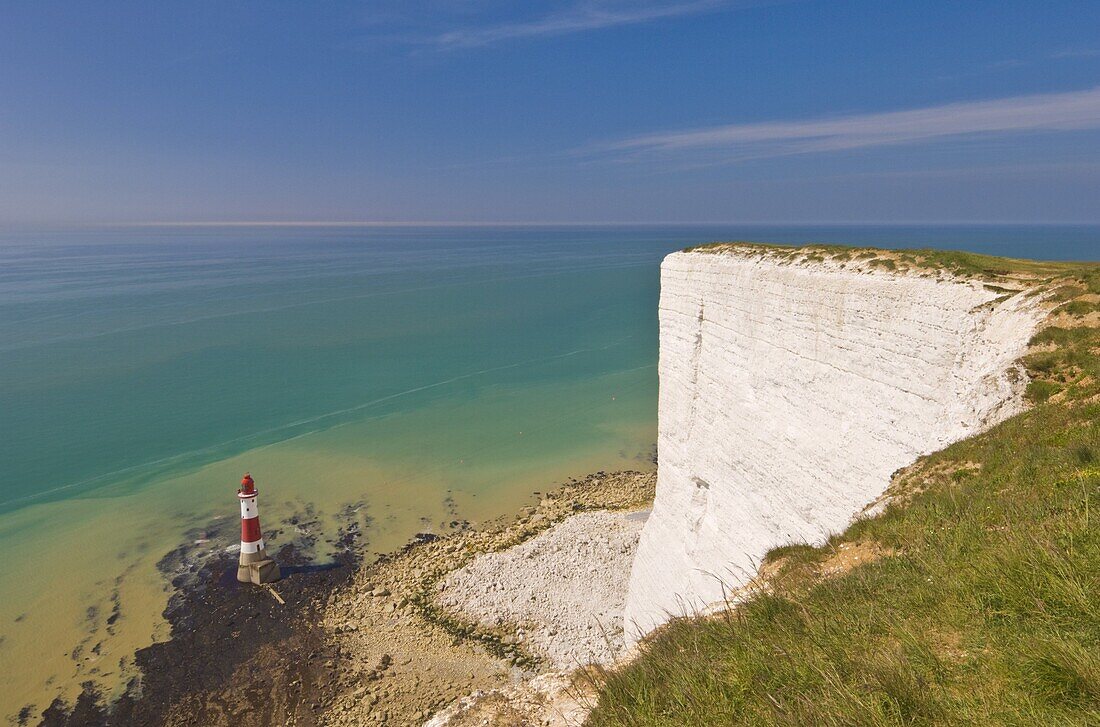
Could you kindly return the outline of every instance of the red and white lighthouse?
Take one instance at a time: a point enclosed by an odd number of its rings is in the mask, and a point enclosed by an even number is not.
[[[269,583],[280,579],[281,575],[278,564],[267,556],[260,526],[257,501],[258,495],[253,478],[248,472],[244,474],[238,494],[241,510],[241,550],[237,577],[238,581],[259,584]]]

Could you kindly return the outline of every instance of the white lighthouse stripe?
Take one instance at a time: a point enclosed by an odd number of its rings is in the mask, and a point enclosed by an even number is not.
[[[265,547],[262,537],[259,541],[248,543],[242,541],[241,546],[241,553],[251,554],[258,552]]]
[[[247,499],[240,499],[241,511],[241,519],[248,519],[258,517],[258,508],[255,497]]]

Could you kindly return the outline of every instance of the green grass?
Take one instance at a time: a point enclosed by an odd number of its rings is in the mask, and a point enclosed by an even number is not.
[[[1034,407],[981,435],[930,455],[894,478],[892,503],[881,516],[860,521],[821,548],[789,546],[773,551],[765,562],[769,585],[748,602],[719,617],[675,620],[644,642],[642,656],[620,671],[597,676],[600,698],[589,725],[923,725],[927,724],[1100,725],[1100,329],[1047,327],[1033,342],[1042,349],[1026,358]],[[941,254],[958,268],[984,276],[1034,275],[1061,300],[1097,290],[1097,267],[991,260],[959,253]],[[819,567],[845,544],[872,544],[885,555],[839,575],[824,577]]]
[[[1100,311],[1100,304],[1092,302],[1077,300],[1072,300],[1058,308],[1058,312],[1067,314],[1073,316],[1084,316],[1093,312]]]
[[[806,259],[816,261],[827,259],[842,263],[853,262],[889,269],[939,271],[946,271],[958,276],[989,280],[1026,278],[1031,283],[1044,283],[1060,276],[1071,275],[1080,287],[1074,294],[1085,292],[1100,293],[1100,265],[1088,263],[1066,263],[1004,258],[960,251],[939,250],[927,248],[894,250],[826,244],[786,245],[743,241],[705,243],[684,248],[685,252],[757,254],[766,254],[789,260]]]

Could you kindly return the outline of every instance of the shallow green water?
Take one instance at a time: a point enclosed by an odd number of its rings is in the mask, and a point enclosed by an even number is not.
[[[0,457],[6,468],[0,506],[8,509],[29,501],[78,495],[132,468],[187,467],[260,445],[357,419],[412,410],[440,398],[461,397],[471,404],[467,426],[480,427],[475,405],[485,387],[565,383],[652,363],[655,351],[656,250],[584,250],[584,246],[456,240],[442,232],[424,237],[312,234],[256,239],[247,234],[200,237],[182,234],[148,240],[132,232],[135,244],[86,244],[51,249],[24,262],[25,273],[9,267],[0,353],[5,374],[1,392],[5,413],[0,422]]]
[[[0,546],[14,557],[0,573],[0,656],[27,658],[29,668],[0,677],[4,714],[53,692],[68,694],[82,678],[115,679],[128,673],[127,652],[161,634],[166,582],[155,569],[157,559],[218,517],[235,518],[235,487],[241,471],[250,468],[260,485],[264,524],[269,533],[290,515],[307,513],[320,544],[319,559],[349,508],[358,513],[368,548],[384,552],[421,530],[441,529],[454,519],[482,520],[514,510],[534,490],[594,469],[650,467],[655,433],[657,263],[672,242],[649,238],[604,239],[566,230],[540,236],[499,230],[294,230],[228,230],[98,230],[0,246],[0,463]],[[121,618],[106,623],[119,601]]]

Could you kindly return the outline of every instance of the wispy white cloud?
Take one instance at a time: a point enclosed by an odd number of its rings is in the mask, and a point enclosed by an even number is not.
[[[1074,48],[1069,48],[1061,50],[1052,54],[1050,58],[1061,59],[1092,58],[1100,57],[1100,48],[1093,48],[1078,47]]]
[[[605,0],[588,0],[554,13],[530,19],[447,31],[427,39],[427,44],[442,50],[482,47],[509,40],[561,35],[650,22],[663,19],[709,12],[730,7],[769,4],[765,2],[735,2],[731,0],[688,0],[647,2],[643,0],[609,2]]]
[[[1100,128],[1100,90],[1099,86],[1081,91],[1020,96],[993,100],[956,103],[899,111],[871,113],[797,121],[777,121],[728,125],[689,130],[637,135],[581,150],[585,155],[637,156],[666,155],[716,155],[729,162],[752,158],[886,146],[949,138],[1049,131],[1068,131]]]
[[[977,67],[939,76],[934,80],[949,81],[979,76],[997,72],[1008,72],[1054,61],[1069,61],[1090,59],[1100,57],[1100,48],[1094,48],[1077,46],[1065,48],[1040,56],[1029,58],[1009,58],[985,64]]]

